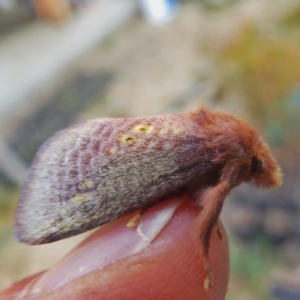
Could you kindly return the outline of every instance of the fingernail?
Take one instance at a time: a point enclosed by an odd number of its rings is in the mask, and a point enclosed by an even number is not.
[[[158,204],[154,207],[150,209],[143,215],[140,223],[137,228],[127,228],[127,223],[136,213],[125,216],[120,219],[103,226],[82,242],[76,247],[64,258],[52,268],[41,276],[35,283],[27,287],[25,294],[36,294],[45,291],[50,291],[67,284],[75,279],[93,271],[101,269],[108,265],[142,251],[153,241],[169,221],[176,209],[185,201],[173,198]],[[23,290],[22,296],[25,296]]]

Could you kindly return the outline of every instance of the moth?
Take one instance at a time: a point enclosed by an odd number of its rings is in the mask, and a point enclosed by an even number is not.
[[[136,210],[144,211],[149,207],[173,195],[185,195],[194,200],[199,209],[200,222],[199,231],[200,240],[203,245],[203,257],[205,269],[205,287],[210,287],[212,282],[208,260],[210,237],[216,227],[217,221],[225,198],[232,189],[243,182],[248,182],[263,188],[273,188],[280,185],[282,178],[280,169],[270,152],[269,148],[263,141],[256,130],[243,121],[225,113],[211,111],[201,105],[197,110],[187,113],[135,118],[106,118],[90,119],[58,132],[44,143],[35,155],[17,205],[15,224],[15,234],[19,241],[30,244],[40,244],[52,242],[75,235],[109,222]]]

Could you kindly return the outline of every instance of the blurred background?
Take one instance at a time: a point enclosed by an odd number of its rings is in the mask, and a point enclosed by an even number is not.
[[[162,0],[0,0],[0,289],[23,277],[51,266],[83,238],[85,234],[52,244],[32,247],[17,243],[13,235],[14,210],[26,170],[40,144],[56,131],[80,120],[91,117],[133,117],[192,110],[201,102],[213,109],[232,113],[246,120],[258,129],[271,146],[273,152],[283,169],[284,183],[278,190],[265,192],[246,185],[238,188],[229,197],[222,215],[230,240],[231,262],[231,276],[227,300],[277,299],[300,300],[300,158],[300,2],[296,0],[193,0],[188,1]]]

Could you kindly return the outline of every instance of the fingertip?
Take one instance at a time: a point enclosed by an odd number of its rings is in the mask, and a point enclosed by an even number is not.
[[[216,235],[212,235],[210,243],[211,245],[209,255],[210,264],[212,271],[213,287],[207,290],[203,286],[205,279],[204,265],[201,255],[202,251],[199,236],[198,217],[199,211],[194,206],[192,202],[187,201],[177,209],[171,219],[163,228],[156,238],[141,252],[121,259],[102,268],[89,273],[53,290],[34,295],[27,295],[26,299],[43,299],[47,300],[54,299],[103,299],[107,300],[124,299],[183,299],[224,300],[229,278],[229,260],[227,235],[221,223],[218,224],[222,237],[221,241]],[[126,227],[126,219],[123,224],[117,226]],[[103,239],[103,234],[98,237]],[[35,276],[31,279],[36,281]],[[84,247],[88,246],[83,242]]]
[[[199,238],[199,230],[196,217],[199,212],[191,203],[186,203],[177,209],[174,215],[155,240],[145,250],[138,254],[129,257],[106,267],[101,271],[97,271],[90,274],[85,278],[85,281],[78,282],[76,286],[83,285],[78,291],[80,298],[95,295],[94,299],[107,299],[111,300],[120,299],[143,299],[147,300],[154,299],[182,299],[191,300],[195,299],[212,300],[223,300],[226,294],[229,277],[229,255],[227,235],[222,224],[218,224],[222,237],[221,241],[215,234],[211,237],[210,260],[210,264],[212,271],[213,285],[209,290],[204,289],[205,275],[203,261],[201,255],[201,249],[202,245]],[[89,286],[90,291],[86,293],[84,286]]]
[[[19,281],[14,283],[13,285],[9,287],[4,290],[0,291],[0,299],[2,300],[21,299],[26,295],[26,291],[41,277],[44,272],[44,271],[37,273],[27,277]]]

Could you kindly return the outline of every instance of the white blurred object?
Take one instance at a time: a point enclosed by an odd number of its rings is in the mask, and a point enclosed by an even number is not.
[[[16,0],[0,0],[0,11],[4,11],[6,12],[10,11],[14,8],[16,4]]]
[[[140,5],[143,16],[151,23],[157,25],[162,25],[172,20],[176,13],[178,8],[178,1],[176,0],[140,0]]]

